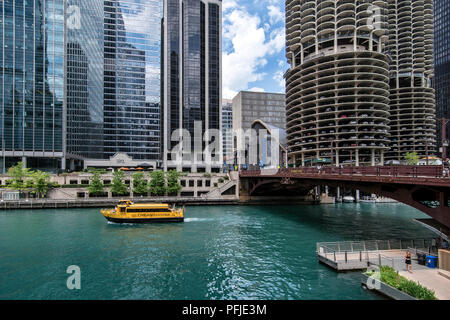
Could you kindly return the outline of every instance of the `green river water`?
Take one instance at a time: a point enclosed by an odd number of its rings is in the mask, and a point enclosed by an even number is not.
[[[411,219],[427,216],[416,210],[402,204],[368,204],[363,203],[311,206],[191,206],[186,208],[185,222],[176,224],[122,225],[108,223],[100,214],[98,209],[0,211],[0,299],[381,299],[381,297],[363,289],[360,284],[360,272],[337,273],[318,263],[315,253],[316,242],[327,241],[433,237],[432,233]],[[66,285],[67,266],[78,265],[81,271],[81,290],[69,290]]]

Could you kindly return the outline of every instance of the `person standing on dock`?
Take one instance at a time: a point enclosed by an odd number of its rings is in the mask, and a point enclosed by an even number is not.
[[[405,257],[406,271],[410,272],[411,274],[412,272],[411,255],[412,254],[408,251],[407,251]]]

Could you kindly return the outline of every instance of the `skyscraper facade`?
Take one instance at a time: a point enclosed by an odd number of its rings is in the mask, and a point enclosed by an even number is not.
[[[64,1],[25,1],[7,0],[0,2],[1,21],[0,36],[1,47],[0,54],[0,61],[2,65],[0,90],[2,150],[6,161],[6,168],[15,163],[18,159],[25,160],[28,156],[31,166],[33,161],[46,161],[48,166],[60,166],[64,155],[63,136],[64,73],[64,60],[60,58],[64,52],[64,18]]]
[[[165,169],[171,159],[169,151],[178,143],[171,140],[175,130],[186,129],[192,137],[191,146],[194,147],[195,125],[201,128],[202,136],[209,129],[215,129],[220,130],[221,106],[221,12],[222,0],[167,0],[165,2],[164,41],[164,151],[163,149]],[[205,141],[196,141],[204,148]]]
[[[7,0],[0,3],[0,40],[1,44],[0,57],[1,68],[0,81],[0,111],[1,115],[0,130],[2,145],[2,170],[20,161],[26,162],[27,166],[48,169],[65,168],[67,159],[97,154],[102,151],[97,147],[101,142],[102,106],[101,100],[102,80],[97,74],[102,71],[102,24],[100,18],[103,11],[103,1],[50,0]],[[80,146],[86,140],[95,141],[96,147]],[[67,125],[66,117],[70,118],[71,124]]]
[[[67,169],[79,168],[83,158],[101,158],[103,154],[103,93],[104,89],[103,82],[103,52],[104,48],[103,23],[103,0],[95,0],[88,3],[83,0],[67,0],[66,15],[66,38],[65,53],[66,65],[65,70],[66,94],[66,110],[65,114],[66,132],[66,153]]]
[[[434,0],[434,40],[435,48],[434,50],[435,68],[434,87],[436,91],[436,108],[437,118],[443,118],[450,119],[450,1],[446,0]],[[441,121],[438,121],[437,126],[438,130],[437,137],[438,146],[442,146],[442,134]],[[446,139],[450,141],[450,123],[447,123],[447,135]]]
[[[291,67],[286,74],[286,98],[288,145],[291,162],[304,165],[305,161],[317,158],[333,158],[336,164],[346,163],[360,165],[384,164],[386,160],[403,160],[407,152],[415,152],[420,156],[435,154],[435,109],[434,90],[430,87],[433,73],[433,37],[432,0],[419,1],[401,0],[369,1],[347,1],[287,0],[286,5],[286,33],[287,57]]]
[[[418,1],[398,0],[388,2],[387,14],[388,18],[388,33],[389,39],[386,45],[386,53],[390,58],[390,132],[391,148],[385,159],[403,161],[407,152],[416,152],[420,157],[436,155],[436,141],[435,94],[431,82],[433,74],[433,0]]]
[[[161,151],[161,27],[163,12],[163,2],[159,0],[149,0],[145,1],[135,0],[104,0],[104,84],[105,88],[104,101],[104,128],[105,144],[103,157],[106,159],[119,152],[127,154],[137,160],[159,160]]]
[[[371,12],[372,1],[348,1],[286,0],[286,42],[287,58],[291,67],[286,74],[286,99],[288,146],[290,161],[301,166],[315,158],[326,158],[335,160],[337,164],[353,161],[357,164],[374,164],[382,161],[384,154],[388,149],[389,95],[389,59],[383,51],[383,43],[386,32],[386,21],[378,21],[375,26]],[[387,3],[377,0],[381,10],[385,10]]]

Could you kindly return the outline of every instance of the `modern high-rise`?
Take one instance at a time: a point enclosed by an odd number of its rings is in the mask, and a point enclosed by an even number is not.
[[[291,162],[302,165],[315,158],[334,158],[336,164],[355,161],[357,165],[365,163],[373,164],[381,160],[388,149],[389,111],[389,59],[383,51],[383,44],[385,40],[386,25],[382,18],[375,26],[370,11],[372,6],[371,2],[339,0],[335,1],[299,0],[286,0],[286,42],[287,58],[291,68],[286,73],[286,98],[288,149]],[[377,0],[380,10],[386,10],[386,2]]]
[[[66,142],[66,149],[65,156],[67,163],[67,169],[81,168],[82,160],[86,158],[101,158],[104,151],[103,118],[103,72],[104,68],[103,61],[103,0],[93,0],[88,4],[83,0],[66,0],[66,41],[65,50],[66,68],[65,78],[66,88],[65,92],[66,108],[64,120],[66,131],[64,138]]]
[[[163,152],[164,160],[164,169],[168,167],[171,157],[170,150],[179,143],[171,139],[175,130],[186,129],[192,137],[190,148],[194,148],[195,127],[199,126],[201,133],[198,139],[202,138],[207,129],[215,129],[220,130],[221,106],[221,32],[221,16],[222,0],[166,0],[164,4],[164,64],[164,94],[163,99],[164,113],[163,128],[164,144]],[[206,145],[206,141],[196,141],[202,148]],[[193,168],[188,162],[185,167]],[[203,170],[200,165],[198,170]],[[197,160],[202,162],[202,158]]]
[[[434,87],[436,91],[436,110],[437,118],[443,118],[450,119],[450,1],[446,0],[434,0],[434,42],[435,46],[434,50],[435,68]],[[442,136],[441,121],[438,120],[437,126],[438,130],[437,137],[438,146],[442,146]],[[446,139],[450,141],[450,123],[447,123],[447,135]]]
[[[359,1],[338,0],[334,1],[302,0],[287,0],[286,5],[286,33],[287,57],[291,67],[286,73],[286,98],[288,145],[291,162],[304,165],[306,161],[316,158],[333,158],[336,164],[349,163],[372,165],[383,163],[387,160],[403,160],[406,152],[417,152],[420,156],[435,154],[434,92],[431,86],[433,41],[432,0],[418,1],[403,0]]]
[[[104,0],[104,130],[105,144],[103,158],[107,159],[117,153],[124,153],[136,160],[157,162],[161,158],[161,56],[163,1],[157,0]]]
[[[1,70],[0,75],[0,132],[2,144],[2,170],[22,160],[28,167],[47,169],[66,168],[70,163],[70,159],[75,160],[87,156],[100,154],[102,141],[102,102],[101,98],[103,87],[101,74],[103,69],[102,49],[103,35],[102,27],[103,0],[84,1],[78,0],[6,0],[0,2],[0,40],[1,44],[0,57]],[[66,119],[71,119],[69,124]]]
[[[386,155],[386,160],[404,160],[406,153],[415,152],[422,157],[428,155],[436,155],[436,138],[435,95],[431,80],[433,76],[433,0],[418,1],[398,0],[396,1],[388,1],[388,41],[385,50],[390,59],[390,114],[389,118],[391,149]]]

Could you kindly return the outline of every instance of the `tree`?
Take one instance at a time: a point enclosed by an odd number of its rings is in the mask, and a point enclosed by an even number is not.
[[[148,183],[145,179],[145,176],[143,172],[138,172],[134,174],[133,175],[133,193],[139,195],[143,195],[148,193]]]
[[[33,189],[32,193],[37,194],[38,198],[46,196],[50,188],[50,174],[39,170],[37,171],[32,172],[31,177],[32,175],[32,189]]]
[[[105,193],[103,184],[100,179],[100,173],[98,172],[94,172],[92,177],[91,180],[90,184],[88,188],[89,195],[98,196],[104,195]]]
[[[124,183],[125,175],[123,171],[119,170],[118,170],[114,172],[113,177],[111,189],[111,192],[115,195],[124,196],[122,195],[127,195],[129,192],[128,186]]]
[[[166,191],[165,180],[164,173],[161,171],[154,171],[150,173],[151,180],[149,184],[149,189],[152,195],[161,196],[165,195]]]
[[[182,175],[181,173],[175,170],[171,170],[167,172],[167,190],[168,194],[170,194],[177,195],[178,193],[182,188],[181,184],[180,184],[179,180]]]
[[[8,186],[8,188],[19,191],[23,191],[27,189],[28,189],[29,185],[27,185],[27,181],[26,181],[31,175],[31,173],[29,169],[25,167],[23,163],[19,162],[16,166],[10,167],[8,170],[8,175],[12,178],[10,183]]]
[[[420,160],[419,155],[415,152],[407,152],[405,156],[405,161],[406,161],[408,165],[416,165],[419,161]]]

